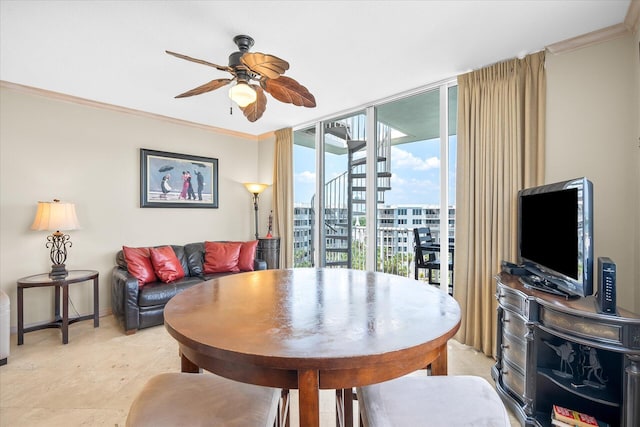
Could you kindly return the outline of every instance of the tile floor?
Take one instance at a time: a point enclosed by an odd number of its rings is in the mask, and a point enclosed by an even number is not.
[[[70,326],[69,343],[62,346],[60,330],[46,329],[25,334],[24,345],[16,346],[16,334],[12,335],[8,364],[0,367],[0,426],[47,426],[124,426],[130,403],[148,379],[157,373],[181,370],[177,344],[162,326],[141,330],[135,334],[126,337],[112,315],[100,318],[100,328],[94,329],[90,321],[79,322]],[[468,374],[484,377],[492,384],[490,370],[494,360],[452,339],[449,344],[449,375]],[[323,427],[335,426],[334,404],[334,392],[321,391],[321,423]],[[295,390],[292,394],[292,426],[298,426],[296,396]],[[512,426],[520,426],[518,422],[511,414]]]

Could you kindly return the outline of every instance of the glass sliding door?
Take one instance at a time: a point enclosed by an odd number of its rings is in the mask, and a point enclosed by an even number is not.
[[[447,219],[448,227],[448,237],[452,247],[454,245],[455,231],[455,215],[456,199],[457,145],[457,118],[458,96],[458,86],[450,86],[448,89],[448,109],[449,113],[448,118],[448,215]],[[453,256],[453,252],[449,255]]]
[[[370,107],[365,110],[327,120],[294,132],[295,256],[295,267],[308,266],[375,270],[414,278],[414,228],[429,227],[435,244],[441,245],[440,259],[446,263],[453,260],[452,252],[455,224],[455,184],[457,87],[451,82],[408,96]],[[447,286],[453,276],[435,271],[431,278],[426,277],[426,271],[419,270],[419,279]]]
[[[294,267],[316,266],[320,267],[365,269],[366,246],[362,232],[365,228],[366,206],[366,114],[355,113],[348,116],[322,122],[313,127],[308,127],[294,132]]]
[[[324,137],[323,141],[324,151],[323,163],[324,167],[324,205],[323,228],[324,256],[320,257],[324,267],[364,269],[364,257],[367,249],[360,232],[363,228],[363,220],[366,216],[366,200],[367,196],[366,179],[366,115],[360,112],[323,123]]]
[[[433,238],[438,238],[440,231],[439,217],[441,189],[441,149],[439,123],[440,115],[439,88],[431,90],[384,104],[377,107],[377,117],[379,124],[390,136],[390,183],[381,194],[379,209],[381,213],[378,228],[378,270],[404,276],[413,276],[414,243],[413,228],[430,227]]]
[[[317,207],[315,194],[316,188],[316,155],[315,128],[312,127],[294,131],[293,161],[294,185],[294,226],[293,235],[294,257],[294,267],[315,267],[314,256],[316,248],[314,235],[315,211]]]

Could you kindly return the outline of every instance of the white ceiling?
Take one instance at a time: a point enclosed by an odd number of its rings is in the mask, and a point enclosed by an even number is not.
[[[425,86],[492,63],[538,51],[550,44],[623,22],[631,0],[364,1],[18,1],[0,0],[0,80],[43,89],[101,102],[255,135],[290,126],[294,127]],[[304,85],[316,96],[317,108],[309,109],[281,103],[268,95],[267,110],[258,122],[250,123],[236,107],[231,115],[227,87],[202,95],[181,99],[173,96],[216,78],[229,77],[225,72],[167,55],[163,51],[170,50],[225,66],[228,56],[236,47],[232,40],[237,34],[248,34],[255,39],[254,52],[270,53],[288,61],[291,66],[286,74]]]

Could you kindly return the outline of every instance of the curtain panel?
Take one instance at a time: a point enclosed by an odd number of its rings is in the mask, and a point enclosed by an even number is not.
[[[275,235],[280,237],[280,251],[279,264],[280,268],[292,268],[294,263],[293,242],[294,215],[293,202],[293,132],[291,127],[275,131],[276,138],[275,145],[273,181],[274,229]]]
[[[517,256],[517,193],[519,189],[542,184],[544,177],[544,153],[546,86],[543,51],[522,58],[509,60],[458,77],[458,120],[457,141],[458,145],[457,164],[454,296],[461,306],[462,322],[457,338],[461,342],[480,350],[487,355],[494,356],[496,343],[497,307],[494,277],[499,271],[501,260],[515,261]]]

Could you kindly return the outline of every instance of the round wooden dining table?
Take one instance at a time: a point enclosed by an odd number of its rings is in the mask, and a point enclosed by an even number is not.
[[[173,297],[167,304],[164,311],[166,329],[179,343],[183,372],[198,372],[201,368],[224,377],[247,383],[299,391],[299,425],[309,427],[319,426],[319,389],[344,390],[389,380],[431,365],[431,374],[447,375],[447,342],[460,327],[460,308],[456,301],[446,293],[428,284],[390,274],[342,269],[295,268],[249,272],[225,276],[198,284]],[[343,418],[345,425],[351,425],[350,412],[346,411]]]

